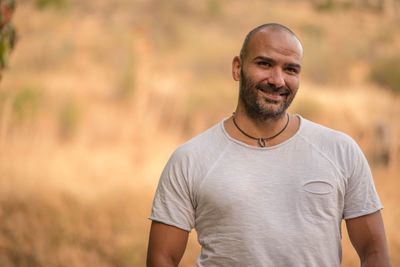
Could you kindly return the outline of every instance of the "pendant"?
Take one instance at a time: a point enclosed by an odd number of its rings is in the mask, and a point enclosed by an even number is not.
[[[258,141],[259,146],[261,147],[265,147],[266,145],[266,140],[263,138],[259,138]]]

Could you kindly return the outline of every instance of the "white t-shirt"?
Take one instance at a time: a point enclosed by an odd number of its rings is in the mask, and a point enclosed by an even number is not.
[[[352,218],[376,212],[382,208],[367,161],[356,143],[347,135],[327,128],[300,117],[300,128],[294,136],[279,145],[263,148],[250,146],[230,137],[225,130],[223,121],[179,147],[172,155],[161,176],[155,197],[150,219],[190,231],[195,228],[202,248],[196,266],[305,266],[309,267],[340,266],[341,258],[341,220]]]

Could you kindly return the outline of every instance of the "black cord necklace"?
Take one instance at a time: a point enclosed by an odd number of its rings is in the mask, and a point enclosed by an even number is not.
[[[235,119],[235,113],[233,113],[232,118],[235,126],[241,133],[249,138],[254,139],[252,140],[257,140],[257,142],[260,147],[264,147],[266,146],[266,142],[276,137],[282,133],[287,127],[289,123],[290,117],[289,119],[289,115],[287,112],[287,121],[285,125],[279,132],[274,135],[270,137],[263,137],[257,138],[250,135],[243,131],[238,125]]]

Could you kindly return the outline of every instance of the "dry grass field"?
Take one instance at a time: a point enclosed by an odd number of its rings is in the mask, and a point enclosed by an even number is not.
[[[385,208],[383,212],[393,266],[400,266],[400,179],[400,85],[380,83],[372,74],[376,65],[385,68],[385,59],[400,57],[400,21],[393,13],[352,7],[323,10],[313,8],[309,1],[242,1],[112,0],[20,0],[13,20],[20,38],[0,85],[0,267],[144,266],[146,254],[151,203],[161,169],[176,146],[230,114],[235,106],[238,85],[230,79],[231,58],[237,54],[244,36],[250,28],[267,21],[280,21],[297,31],[306,48],[301,88],[291,110],[313,120],[349,134],[355,138],[366,154],[373,171],[377,188]],[[358,266],[357,258],[344,233],[343,267]],[[193,233],[181,266],[192,266],[199,250]],[[383,71],[389,75],[395,66]]]

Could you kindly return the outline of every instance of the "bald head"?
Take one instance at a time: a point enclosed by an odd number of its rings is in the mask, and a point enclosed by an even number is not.
[[[246,55],[247,55],[249,47],[249,45],[255,34],[262,31],[268,31],[285,32],[289,34],[294,40],[296,43],[297,41],[300,50],[303,51],[302,46],[297,36],[287,27],[281,24],[275,23],[266,23],[268,24],[263,24],[255,28],[249,32],[246,36],[241,49],[240,52],[240,59],[243,60]]]

